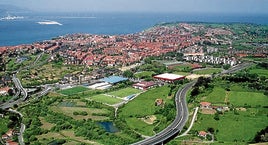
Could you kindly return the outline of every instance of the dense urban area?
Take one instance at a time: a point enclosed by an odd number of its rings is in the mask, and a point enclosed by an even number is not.
[[[268,26],[262,25],[233,23],[227,24],[205,23],[163,23],[138,33],[123,35],[116,35],[70,34],[53,38],[45,41],[15,46],[8,46],[0,47],[0,140],[1,144],[15,145],[33,144],[37,145],[48,144],[123,144],[167,144],[171,145],[184,144],[250,144],[268,142],[268,48]]]

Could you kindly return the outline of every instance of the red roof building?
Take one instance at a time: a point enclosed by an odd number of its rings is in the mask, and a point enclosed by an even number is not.
[[[6,145],[20,145],[18,143],[11,140],[7,140],[6,143]]]
[[[198,136],[202,137],[206,137],[208,133],[204,131],[200,131],[198,135]]]
[[[200,102],[200,106],[202,109],[207,108],[205,109],[211,108],[211,103],[209,102]]]
[[[133,84],[133,87],[137,89],[146,90],[156,85],[155,84],[155,83],[151,81],[149,82],[143,81],[135,84]]]

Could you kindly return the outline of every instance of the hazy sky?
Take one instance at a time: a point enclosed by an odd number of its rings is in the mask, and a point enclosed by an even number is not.
[[[259,13],[268,14],[268,0],[1,0],[0,4],[10,4],[30,9],[36,11],[71,11],[75,12],[84,11],[101,11],[109,12],[113,11],[126,12],[201,12],[224,13]]]

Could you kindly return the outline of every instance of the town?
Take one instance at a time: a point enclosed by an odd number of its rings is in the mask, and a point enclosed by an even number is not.
[[[266,126],[262,111],[267,111],[267,96],[268,89],[266,85],[267,79],[267,71],[268,47],[265,34],[260,34],[258,38],[245,31],[241,37],[237,27],[242,28],[252,27],[257,33],[266,28],[236,24],[169,23],[156,25],[144,31],[132,34],[120,35],[70,34],[53,38],[45,41],[15,46],[6,46],[0,47],[0,64],[1,68],[0,87],[0,118],[3,118],[2,134],[1,144],[30,144],[34,143],[45,144],[81,143],[86,144],[147,144],[164,142],[175,135],[180,134],[181,140],[176,139],[170,144],[180,142],[199,143],[225,142],[229,143],[240,142],[252,142],[255,134]],[[226,133],[224,129],[217,128],[216,124],[221,121],[228,125],[225,115],[236,119],[237,123],[247,117],[252,121],[255,114],[259,125],[251,130],[246,141],[239,136],[231,137],[227,139],[222,134]],[[261,103],[257,101],[247,102],[243,97],[251,99],[246,93],[254,95]],[[190,114],[178,110],[188,106]],[[235,91],[242,93],[245,96],[235,95]],[[205,118],[213,124],[204,124]],[[169,130],[169,125],[178,130]],[[51,116],[59,116],[57,121]],[[108,129],[101,126],[109,125]],[[233,117],[232,111],[237,116]],[[241,118],[237,117],[240,113]]]

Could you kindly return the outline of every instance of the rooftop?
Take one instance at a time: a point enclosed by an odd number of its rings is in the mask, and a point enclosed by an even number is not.
[[[184,77],[186,76],[184,76],[175,74],[165,73],[163,74],[162,74],[154,76],[154,78],[164,79],[171,80],[175,80],[180,79]]]
[[[128,78],[126,78],[118,76],[109,76],[111,77],[107,77],[100,80],[108,83],[113,84],[124,81],[128,80]]]

